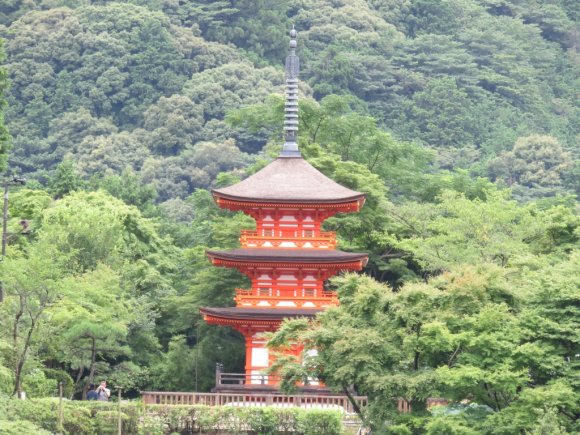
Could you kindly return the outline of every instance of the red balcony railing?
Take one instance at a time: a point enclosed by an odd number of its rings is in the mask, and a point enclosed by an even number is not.
[[[296,307],[300,308],[304,307],[317,308],[338,305],[339,301],[335,292],[331,292],[323,291],[316,296],[316,293],[309,294],[310,289],[270,289],[267,293],[262,290],[258,290],[236,289],[236,295],[234,299],[237,306],[250,306],[254,307],[260,305],[265,306],[264,302],[268,303],[267,307],[275,307],[281,302],[290,302],[294,303]]]
[[[311,248],[334,249],[336,246],[336,232],[320,232],[318,236],[309,237],[293,236],[285,236],[265,235],[259,234],[258,230],[242,230],[240,240],[242,247],[267,247],[298,248]]]

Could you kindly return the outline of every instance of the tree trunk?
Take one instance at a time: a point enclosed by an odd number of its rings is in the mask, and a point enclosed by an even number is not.
[[[75,383],[70,396],[69,399],[72,400],[75,392],[77,389],[81,379],[84,372],[84,368],[82,365],[79,369]]]
[[[18,340],[19,342],[18,326],[20,319],[24,312],[23,308],[24,304],[23,296],[20,296],[20,307],[19,311],[15,314],[13,326],[12,336],[13,346],[13,361],[12,361],[14,369],[15,379],[13,391],[14,396],[19,390],[20,377],[18,361],[17,357],[18,353]]]
[[[94,382],[94,375],[96,364],[96,356],[97,352],[96,345],[96,341],[95,337],[91,337],[91,363],[90,363],[88,380],[84,385],[82,393],[82,400],[86,400],[86,395],[88,390],[88,386]]]
[[[31,338],[35,328],[38,316],[31,318],[31,325],[28,331],[24,345],[23,350],[19,358],[16,366],[15,375],[15,385],[13,395],[17,395],[18,398],[21,398],[22,392],[22,371],[26,358],[27,352],[30,346]]]
[[[347,387],[343,387],[343,391],[346,396],[353,407],[353,408],[355,412],[358,416],[362,423],[366,425],[366,423],[363,412],[354,398],[349,392]]]

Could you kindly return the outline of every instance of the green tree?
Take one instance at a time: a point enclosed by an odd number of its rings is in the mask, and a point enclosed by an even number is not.
[[[135,205],[142,213],[153,213],[154,202],[158,194],[153,187],[149,185],[143,185],[139,177],[131,168],[127,168],[119,175],[106,176],[100,179],[93,180],[94,184],[106,191],[113,196],[121,200],[128,205]]]
[[[413,99],[408,102],[407,106],[408,114],[404,121],[410,131],[406,136],[411,137],[419,137],[427,144],[438,147],[460,147],[474,143],[477,132],[473,128],[477,121],[475,117],[475,108],[467,93],[458,87],[455,79],[447,78],[430,80],[423,90],[414,94]]]
[[[505,192],[497,191],[488,192],[484,201],[478,198],[471,200],[456,192],[444,191],[440,198],[440,202],[434,206],[429,204],[406,204],[399,207],[392,207],[389,213],[400,223],[402,231],[397,235],[385,235],[385,243],[411,253],[418,262],[427,270],[435,271],[448,270],[455,265],[464,263],[475,264],[492,262],[502,266],[516,265],[520,259],[546,249],[549,251],[555,248],[554,243],[544,248],[540,243],[548,237],[552,219],[559,219],[547,213],[541,213],[532,205],[525,207],[520,206],[516,201],[510,200]]]
[[[307,378],[318,378],[334,389],[347,392],[351,386],[369,398],[369,405],[362,416],[368,424],[387,433],[396,433],[397,423],[409,424],[421,433],[422,427],[428,434],[447,429],[453,433],[514,433],[534,430],[551,418],[553,427],[573,430],[578,410],[575,381],[568,377],[577,369],[575,358],[566,357],[567,348],[577,348],[577,326],[572,319],[578,295],[576,277],[565,277],[552,286],[563,292],[563,297],[543,310],[541,303],[529,301],[529,295],[534,293],[548,298],[552,290],[538,290],[532,281],[526,289],[517,273],[489,264],[474,266],[460,266],[425,283],[406,284],[395,292],[366,276],[348,275],[334,279],[341,304],[318,315],[315,321],[300,319],[287,321],[270,337],[269,346],[276,349],[297,343],[318,351],[315,357],[311,353],[301,361],[293,357],[279,358],[273,370],[282,376],[285,390],[290,391]],[[459,415],[430,419],[430,414],[423,411],[427,397],[445,397],[455,402],[467,400],[475,405]],[[413,409],[411,417],[396,412],[396,398],[406,399]],[[565,319],[562,335],[554,336],[558,324],[556,318]],[[474,412],[481,404],[496,412]],[[578,259],[575,254],[565,267],[568,271]],[[552,266],[545,265],[538,277]]]
[[[395,292],[368,277],[352,275],[334,279],[341,303],[340,307],[330,309],[319,315],[315,324],[303,320],[287,321],[268,343],[272,346],[281,346],[293,341],[304,343],[306,349],[318,349],[318,354],[309,365],[290,365],[290,373],[294,374],[285,385],[289,387],[306,376],[320,378],[328,385],[342,391],[353,385],[359,393],[370,396],[366,422],[381,426],[383,421],[397,419],[396,398],[403,398],[412,405],[414,412],[424,411],[426,398],[450,395],[453,390],[447,386],[454,378],[457,382],[453,387],[466,389],[451,397],[461,397],[468,388],[478,401],[499,409],[505,405],[493,403],[494,395],[513,393],[527,381],[525,371],[515,369],[511,359],[505,359],[518,339],[517,333],[506,334],[516,317],[508,310],[514,297],[502,282],[502,275],[495,267],[487,270],[468,267],[433,280],[427,284],[408,284]],[[502,358],[486,357],[491,348],[493,353],[503,352]]]
[[[203,119],[201,107],[194,105],[190,99],[184,96],[178,95],[174,95],[168,98],[161,97],[156,104],[147,109],[144,115],[144,128],[150,132],[149,138],[149,149],[156,150],[165,155],[176,155],[187,146],[197,142],[200,138],[200,131],[202,127]]]
[[[133,316],[140,311],[133,308],[137,301],[121,289],[121,277],[108,267],[99,266],[94,270],[62,281],[62,299],[50,311],[59,337],[58,350],[58,359],[77,372],[73,393],[80,389],[84,400],[89,384],[95,382],[97,375],[110,377],[114,360],[118,362],[131,354],[127,342],[128,332]]]
[[[57,167],[53,176],[49,179],[48,184],[49,191],[55,199],[59,199],[69,193],[79,190],[83,187],[83,183],[77,173],[72,160],[63,160]]]
[[[573,166],[572,155],[564,149],[556,138],[549,136],[533,135],[520,138],[516,141],[511,151],[504,152],[488,163],[488,173],[493,180],[501,180],[514,189],[515,193],[521,197],[537,197],[561,192],[560,188],[562,184],[565,172]]]
[[[239,212],[232,217],[230,213],[218,208],[209,192],[201,189],[192,194],[193,215],[187,231],[187,240],[193,247],[185,250],[180,269],[179,285],[176,294],[169,296],[162,301],[160,309],[161,315],[159,322],[163,326],[157,330],[168,347],[164,360],[154,368],[160,382],[168,382],[176,387],[206,390],[212,389],[215,382],[215,366],[217,362],[223,363],[227,370],[238,372],[243,370],[243,359],[244,343],[242,335],[230,328],[208,325],[200,318],[199,307],[232,306],[235,288],[247,288],[249,284],[245,277],[235,270],[223,269],[212,266],[205,254],[205,249],[227,249],[239,246],[240,229],[251,229],[254,225],[253,220]],[[194,379],[191,371],[192,365],[197,375]],[[182,361],[186,354],[190,361]]]
[[[7,158],[10,147],[10,136],[6,127],[5,124],[4,118],[6,103],[5,95],[7,90],[7,74],[5,69],[1,67],[0,72],[0,173],[4,172],[6,168]],[[4,61],[5,57],[4,50],[4,44],[2,40],[0,40],[0,61]]]
[[[6,298],[0,307],[2,314],[1,319],[1,330],[5,340],[10,342],[10,350],[7,362],[13,376],[12,394],[20,396],[23,391],[22,387],[23,379],[26,374],[26,365],[38,350],[38,341],[42,342],[48,338],[38,333],[45,323],[47,310],[60,299],[60,280],[64,273],[62,261],[64,257],[48,244],[41,244],[32,249],[28,257],[6,257],[0,264]]]

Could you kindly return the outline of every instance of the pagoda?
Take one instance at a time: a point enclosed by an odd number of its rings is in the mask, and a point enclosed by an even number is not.
[[[236,289],[235,307],[221,308],[200,308],[206,322],[236,328],[245,338],[246,346],[245,369],[242,384],[249,387],[264,383],[264,371],[274,362],[262,334],[277,330],[284,318],[313,317],[325,308],[339,304],[336,293],[324,289],[324,281],[341,271],[360,271],[368,260],[367,254],[338,251],[335,233],[322,231],[322,223],[334,214],[359,211],[365,200],[365,195],[342,186],[325,176],[302,158],[298,145],[298,83],[299,59],[296,54],[296,32],[294,27],[291,31],[290,49],[286,62],[286,92],[284,128],[285,142],[278,158],[257,173],[232,186],[211,190],[219,207],[248,214],[256,220],[256,230],[243,230],[240,238],[241,248],[227,251],[208,251],[207,254],[215,266],[236,268],[251,279],[251,289]],[[272,377],[266,377],[266,384],[275,387],[277,381]],[[292,349],[287,352],[299,353],[302,349]]]

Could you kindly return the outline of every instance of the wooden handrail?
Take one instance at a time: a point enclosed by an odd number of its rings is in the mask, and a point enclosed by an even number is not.
[[[245,406],[249,407],[262,406],[293,407],[328,409],[341,409],[347,414],[355,414],[352,405],[346,396],[315,395],[311,394],[299,395],[284,395],[276,392],[270,393],[264,393],[248,391],[242,391],[238,393],[207,393],[173,392],[141,391],[143,404],[176,405],[192,405],[221,406],[227,405],[232,406]],[[354,399],[361,408],[367,407],[367,398],[363,396],[355,396]]]
[[[224,373],[218,372],[216,380],[217,380],[217,385],[235,385],[258,384],[267,385],[272,382],[279,382],[280,377],[275,375],[260,374],[230,373]]]
[[[304,293],[302,288],[284,288],[285,295],[278,295],[276,290],[272,291],[273,295],[264,295],[254,294],[259,290],[243,289],[236,289],[236,294],[234,298],[238,307],[243,306],[257,306],[263,302],[267,302],[269,307],[276,307],[282,302],[292,302],[297,307],[305,307],[320,308],[338,305],[339,301],[336,292],[318,291],[319,296],[294,296],[294,294],[300,295]]]
[[[332,231],[320,231],[318,236],[307,237],[285,236],[279,238],[290,238],[294,239],[298,238],[306,240],[313,239],[330,239],[336,237],[336,232]],[[264,236],[260,235],[258,230],[241,230],[241,236],[258,237],[263,237],[276,238],[280,236]]]
[[[249,243],[251,245],[261,246],[268,243],[274,247],[280,246],[284,243],[290,244],[294,244],[296,248],[302,247],[306,244],[309,244],[316,248],[324,247],[326,249],[334,249],[337,244],[335,232],[321,232],[316,236],[307,237],[291,236],[262,235],[256,230],[241,230],[240,242],[243,247],[248,247]],[[287,248],[290,246],[284,246]]]
[[[278,299],[284,299],[284,296],[268,295],[262,295],[254,294],[252,293],[258,290],[236,288],[236,295],[245,296],[250,296],[259,298],[263,298],[274,297]],[[291,296],[292,300],[297,299],[305,299],[310,300],[318,298],[319,299],[331,299],[337,297],[337,293],[333,291],[322,290],[319,297],[314,298],[314,296]],[[283,291],[287,292],[291,292],[296,291],[299,295],[303,290],[303,288],[297,287],[295,288],[284,288]],[[316,292],[316,289],[311,289],[315,292]]]
[[[354,408],[346,396],[306,394],[302,395],[284,395],[277,391],[265,393],[248,390],[242,390],[238,393],[209,393],[142,391],[141,393],[144,404],[172,405],[195,405],[218,406],[228,405],[233,406],[269,406],[338,409],[342,408],[346,414],[355,414]],[[404,413],[412,412],[411,403],[401,398],[396,399],[399,412]],[[427,407],[439,405],[447,405],[449,401],[443,398],[428,398]],[[366,407],[368,403],[367,396],[354,396],[353,398],[361,409]],[[227,374],[223,375],[238,375],[236,374]]]

